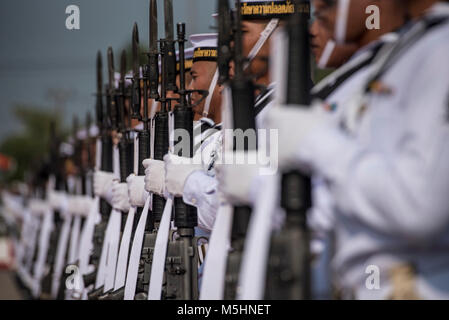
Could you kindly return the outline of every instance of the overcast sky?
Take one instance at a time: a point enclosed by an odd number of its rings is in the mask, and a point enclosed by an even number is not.
[[[65,121],[68,126],[71,122],[72,116],[76,112],[84,122],[86,111],[94,109],[95,73],[95,59],[97,50],[101,49],[103,53],[103,66],[106,66],[106,50],[109,45],[114,49],[116,68],[118,69],[119,51],[131,41],[133,23],[138,22],[141,43],[148,44],[148,14],[149,0],[0,0],[0,139],[18,128],[11,114],[11,107],[17,103],[34,105],[54,109],[54,104],[48,94],[49,90],[60,89],[71,94],[64,109]],[[215,23],[211,15],[216,9],[216,0],[174,0],[174,22],[186,22],[187,34],[214,32],[210,27]],[[65,12],[66,7],[73,4],[80,8],[80,30],[66,30],[65,21],[68,16]],[[158,0],[159,22],[159,36],[163,35],[163,0]]]

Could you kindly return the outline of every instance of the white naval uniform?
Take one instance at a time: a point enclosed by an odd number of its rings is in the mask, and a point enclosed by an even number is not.
[[[312,179],[312,208],[308,215],[308,226],[313,231],[311,241],[311,251],[317,258],[313,260],[312,269],[312,284],[314,298],[319,299],[323,298],[327,299],[331,297],[331,283],[329,265],[332,253],[333,239],[332,231],[335,223],[335,218],[333,212],[334,201],[325,180],[316,174]],[[323,99],[329,109],[336,114],[340,105],[350,98],[358,90],[360,90],[360,86],[367,81],[368,77],[375,69],[370,65],[376,55],[385,43],[394,42],[397,37],[395,34],[388,34],[382,37],[380,41],[376,41],[360,49],[343,65],[316,85],[311,91],[314,98]]]
[[[222,153],[222,131],[218,131],[204,140],[201,146],[201,155],[205,171],[196,171],[189,175],[185,183],[183,191],[183,201],[198,208],[198,226],[202,229],[209,232],[212,230],[219,205],[219,199],[217,190],[218,182],[215,177],[215,173],[213,169],[213,162],[220,158]],[[274,91],[274,84],[271,84],[266,92],[256,100],[256,121],[257,127],[263,127],[264,116],[266,112],[272,105],[271,97]],[[261,108],[257,109],[258,106],[262,106]]]
[[[214,162],[221,156],[221,141],[222,139],[221,124],[215,125],[212,120],[203,117],[197,125],[198,126],[202,125],[205,130],[201,130],[201,135],[197,135],[195,144],[197,147],[194,156],[196,159],[200,158],[204,170],[192,172],[185,181],[183,192],[183,201],[188,204],[197,207],[198,211],[198,226],[202,231],[211,232],[215,218],[215,214],[218,209],[219,203],[217,195],[216,197],[217,183],[213,166]]]
[[[297,154],[301,162],[311,166],[314,172],[326,180],[335,202],[335,215],[336,253],[333,263],[337,278],[345,297],[380,299],[389,297],[392,285],[389,277],[392,267],[406,263],[412,263],[417,270],[416,293],[420,298],[449,299],[449,198],[446,194],[449,185],[449,72],[449,21],[432,29],[403,53],[400,58],[380,79],[381,83],[392,91],[373,92],[368,95],[365,103],[355,112],[350,112],[351,104],[340,105],[338,115],[340,121],[334,126],[321,127],[308,137]],[[380,270],[380,289],[373,288],[366,284],[372,266]],[[441,3],[433,7],[447,9],[449,5]]]

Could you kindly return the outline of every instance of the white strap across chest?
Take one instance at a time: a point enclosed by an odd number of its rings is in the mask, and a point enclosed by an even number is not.
[[[170,225],[171,214],[173,205],[173,198],[171,195],[167,200],[165,206],[162,217],[159,229],[157,234],[153,256],[153,260],[151,272],[149,289],[148,296],[148,300],[160,300],[161,298],[162,287],[165,265]]]
[[[139,264],[142,248],[145,229],[150,203],[150,197],[148,197],[146,201],[138,223],[135,233],[133,241],[130,255],[124,295],[124,300],[133,300],[134,298],[136,288],[138,271]]]

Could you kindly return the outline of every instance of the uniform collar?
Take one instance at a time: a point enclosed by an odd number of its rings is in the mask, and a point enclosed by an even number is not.
[[[449,16],[449,3],[447,2],[438,2],[429,8],[426,13],[426,16]]]

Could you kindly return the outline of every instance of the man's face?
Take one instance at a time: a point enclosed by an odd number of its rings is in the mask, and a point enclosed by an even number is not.
[[[208,61],[196,61],[193,65],[190,73],[191,75],[191,82],[189,88],[191,90],[209,90],[209,88],[216,70],[217,66],[216,62]],[[220,96],[217,87],[216,87],[213,92],[208,93],[213,95],[210,106],[209,114],[212,118],[218,110],[221,103]],[[195,120],[197,120],[202,117],[203,112],[205,103],[205,99],[200,104],[195,107],[194,106]],[[201,95],[198,93],[193,93],[191,97],[192,104],[196,104],[201,99]]]
[[[326,30],[318,20],[314,20],[310,27],[311,41],[311,46],[313,54],[317,63],[320,59],[323,53],[325,47],[327,43],[330,39],[330,37]]]
[[[317,18],[315,19],[312,24],[310,28],[311,40],[311,45],[313,53],[316,62],[317,64],[320,60],[326,45],[331,38],[327,31]],[[357,49],[357,44],[349,44],[339,45],[337,44],[334,49],[327,63],[326,67],[333,68],[338,68],[343,64],[354,54]]]
[[[366,8],[371,5],[375,5],[379,6],[381,1],[377,0],[351,0],[349,7],[346,32],[345,43],[358,42],[367,31],[370,31],[366,27],[366,20],[368,16],[366,13]],[[335,33],[334,28],[331,33],[333,34]]]
[[[252,49],[259,39],[261,34],[264,30],[267,24],[266,22],[258,21],[242,21],[242,29],[243,37],[242,41],[243,47],[243,54],[246,58]],[[255,76],[263,76],[268,70],[268,60],[270,53],[270,41],[266,41],[265,43],[259,51],[257,55],[251,63],[247,70],[251,74]]]
[[[334,33],[337,5],[336,5],[338,0],[313,0],[314,12],[314,24],[316,23],[315,27],[321,26],[323,34],[333,35]]]
[[[350,0],[347,23],[345,40],[350,43],[357,42],[366,31],[366,8],[371,5],[379,5],[380,0]],[[317,21],[325,30],[328,34],[333,36],[335,32],[337,17],[338,4],[340,0],[313,0],[313,3],[315,10],[314,16]]]

